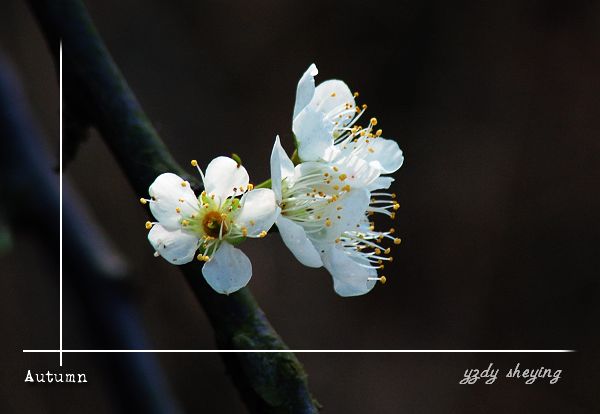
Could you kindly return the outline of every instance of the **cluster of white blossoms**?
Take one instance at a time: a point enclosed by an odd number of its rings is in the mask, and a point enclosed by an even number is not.
[[[339,80],[328,80],[315,87],[314,77],[319,72],[313,63],[304,74],[298,84],[293,120],[293,127],[300,163],[294,165],[281,146],[277,136],[271,158],[272,187],[282,211],[276,222],[283,241],[301,263],[313,267],[324,267],[332,274],[335,291],[342,296],[357,296],[369,292],[378,280],[384,284],[387,277],[378,275],[378,270],[384,268],[384,262],[392,260],[391,249],[382,244],[387,238],[394,244],[400,244],[400,239],[393,236],[394,228],[379,232],[370,218],[378,212],[393,219],[399,206],[395,194],[386,192],[394,179],[384,175],[394,172],[402,166],[403,154],[395,141],[382,138],[382,130],[374,130],[378,120],[371,118],[365,128],[357,124],[367,105],[357,106],[355,100],[357,93],[353,94],[345,83]]]
[[[200,171],[205,191],[197,198],[188,182],[174,174],[161,174],[149,188],[150,199],[141,199],[142,203],[148,203],[157,223],[147,222],[148,238],[157,254],[173,264],[181,265],[197,259],[205,262],[202,272],[209,285],[219,293],[229,294],[245,286],[252,275],[251,263],[245,254],[235,247],[248,237],[264,237],[275,222],[285,244],[301,263],[310,267],[324,267],[332,274],[335,291],[342,296],[357,296],[369,292],[378,281],[385,283],[386,277],[377,273],[392,259],[391,248],[384,245],[387,239],[391,245],[401,243],[394,235],[394,228],[378,231],[372,218],[377,212],[393,219],[399,206],[395,194],[386,191],[394,180],[387,175],[399,169],[403,162],[403,154],[395,141],[383,138],[375,118],[371,118],[365,128],[357,124],[367,106],[357,106],[354,95],[341,80],[328,80],[315,87],[314,77],[319,72],[313,63],[298,82],[292,129],[295,136],[299,161],[294,164],[282,147],[277,136],[271,155],[271,189],[253,187],[243,166],[231,158],[219,157],[210,162],[204,175],[195,160],[191,163]]]

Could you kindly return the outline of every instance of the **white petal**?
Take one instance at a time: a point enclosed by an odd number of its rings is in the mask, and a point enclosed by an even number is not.
[[[301,226],[282,216],[279,216],[276,221],[281,237],[288,249],[292,252],[299,262],[308,267],[321,267],[323,264],[319,254],[313,245],[307,237],[306,234]]]
[[[154,248],[164,259],[173,264],[180,265],[191,262],[194,258],[199,242],[197,237],[181,230],[169,231],[159,224],[155,224],[148,234],[148,239]]]
[[[240,201],[241,209],[235,220],[236,227],[247,227],[247,237],[258,237],[264,231],[269,231],[279,214],[280,210],[277,204],[274,191],[270,189],[261,188],[246,192]]]
[[[376,280],[368,280],[368,278],[373,278],[377,277],[377,271],[371,268],[367,268],[360,265],[366,263],[366,260],[358,256],[352,257],[346,253],[340,245],[326,247],[322,256],[324,267],[332,274],[334,285],[334,289],[338,295],[346,297],[362,295],[367,293],[376,285]]]
[[[246,286],[252,275],[252,267],[249,258],[240,250],[234,247],[228,243],[224,242],[219,247],[209,261],[204,264],[202,272],[208,284],[217,292],[223,294],[230,294]]]
[[[379,169],[384,174],[396,172],[402,165],[404,160],[403,154],[396,141],[382,138],[378,138],[371,140],[369,147],[371,151],[366,151],[364,159],[372,166]]]
[[[317,86],[310,104],[311,107],[324,115],[326,115],[333,121],[348,123],[349,119],[347,116],[342,116],[339,120],[333,118],[342,112],[346,115],[355,115],[355,101],[352,93],[347,85],[341,80],[332,79],[324,82]],[[347,105],[351,105],[351,108],[346,108]]]
[[[353,188],[364,188],[368,186],[380,176],[380,170],[371,166],[368,162],[361,158],[354,156],[348,156],[338,160],[334,163],[338,169],[337,176],[344,174],[346,178],[343,183],[349,185]]]
[[[349,192],[342,195],[337,201],[330,203],[325,212],[323,217],[330,219],[331,225],[322,229],[321,232],[314,234],[314,237],[322,240],[331,242],[339,237],[343,232],[356,230],[357,226],[363,222],[368,207],[370,202],[370,191],[364,189],[353,189]],[[337,207],[341,207],[340,211]]]
[[[238,165],[236,161],[228,157],[221,156],[212,160],[207,167],[204,181],[205,189],[208,194],[214,194],[219,197],[222,201],[226,198],[235,195],[239,195],[243,193],[239,187],[247,188],[249,181],[249,177],[247,171],[242,165]]]
[[[384,189],[388,189],[391,185],[394,180],[394,178],[387,176],[380,176],[367,187],[368,190],[372,192],[377,190]]]
[[[194,193],[189,184],[180,177],[172,173],[165,173],[158,176],[149,188],[149,194],[155,200],[149,204],[150,209],[154,217],[167,229],[174,230],[180,228],[180,222],[183,217],[189,217],[198,210],[198,201]],[[180,214],[175,210],[180,208]],[[185,186],[181,185],[185,182]]]
[[[315,85],[314,76],[318,75],[318,70],[314,63],[313,63],[302,76],[297,86],[296,99],[294,108],[293,119],[309,104],[315,92]]]
[[[282,180],[293,176],[294,172],[294,167],[293,163],[283,148],[280,143],[279,137],[277,135],[273,148],[270,160],[271,174],[271,187],[275,194],[277,200],[282,201],[282,193],[281,186]]]
[[[296,137],[298,145],[298,155],[302,161],[315,161],[324,159],[327,153],[331,151],[330,147],[333,147],[333,138],[330,132],[329,124],[324,118],[322,114],[309,106],[304,109],[293,121],[293,131]]]

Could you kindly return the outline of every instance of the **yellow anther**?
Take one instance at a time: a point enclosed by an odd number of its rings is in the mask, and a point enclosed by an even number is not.
[[[184,203],[185,200],[183,198],[179,198],[179,202]]]
[[[399,203],[395,203],[393,206],[394,211],[395,210],[398,210],[400,208],[400,204]]]
[[[246,227],[242,227],[241,229],[243,238],[244,237],[247,237],[247,232],[248,232]]]
[[[335,91],[334,93],[333,91],[330,95],[331,97],[335,97],[336,95]]]
[[[333,189],[337,191],[337,189],[338,191],[340,187],[339,186],[339,185],[335,185],[334,184]]]
[[[328,227],[331,227],[332,224],[330,219],[328,217],[325,221],[325,225]]]
[[[376,252],[374,253],[378,255],[381,254],[381,250],[378,248],[376,248],[374,252]]]
[[[144,199],[145,198],[140,198],[140,203],[144,205],[147,204],[148,200]]]
[[[349,192],[351,189],[350,185],[346,184],[346,185],[342,187],[342,191],[343,190],[347,192]]]
[[[357,91],[356,90],[353,94],[353,97],[356,98],[359,96],[359,92]]]
[[[395,233],[395,229],[394,228],[390,228],[389,232],[390,234],[394,234]]]
[[[248,186],[248,191],[252,191],[254,189],[254,185],[251,183],[249,183]]]
[[[254,220],[250,220],[249,223],[252,227],[253,226],[255,225],[255,221]]]
[[[393,257],[389,257],[388,260],[391,262],[393,262]]]
[[[226,213],[222,213],[221,215],[221,219],[225,220],[228,217]]]
[[[267,233],[267,232],[263,230],[259,235],[260,238],[262,238],[266,237]]]
[[[211,258],[210,257],[206,255],[200,254],[198,254],[196,258],[197,258],[197,260],[206,262],[207,261]]]
[[[342,182],[343,181],[347,178],[347,175],[343,173],[344,174],[340,174],[339,178]]]
[[[185,219],[183,220],[182,221],[182,226],[186,226],[190,224],[191,223],[187,220]]]
[[[401,239],[399,238],[395,238],[394,240],[394,244],[399,245],[401,243]]]
[[[392,193],[391,196],[392,199],[395,199],[397,197],[395,193]]]
[[[149,221],[148,220],[145,224],[145,228],[149,230],[150,229],[152,228],[153,224]]]
[[[198,165],[198,164],[197,160],[193,159],[195,160],[191,160],[191,164],[193,167],[197,167]]]
[[[337,166],[334,166],[333,169],[335,172],[338,172],[339,170]]]
[[[377,267],[380,269],[384,269],[385,266],[382,264]]]
[[[341,241],[340,237],[339,239],[338,237],[335,241],[335,243],[340,243]]]
[[[326,177],[330,176],[329,175],[329,173],[325,172],[324,175]]]
[[[370,119],[370,123],[371,125],[376,126],[378,122],[376,118],[374,117]]]
[[[339,211],[343,209],[343,207],[341,206],[337,206],[336,209],[337,210]]]
[[[386,248],[384,251],[384,252],[386,255],[390,253],[391,249],[390,248]]]
[[[391,212],[390,214],[390,218],[393,219],[395,219],[396,214],[395,212]]]
[[[370,153],[374,153],[376,151],[371,147],[369,147],[368,150]]]
[[[176,207],[175,210],[178,214],[179,213],[181,212],[181,209],[178,207]]]
[[[387,280],[388,279],[384,276],[381,276],[379,279],[379,280],[381,284],[385,284]]]
[[[365,104],[363,104],[362,107],[363,110],[366,110],[367,109],[367,105]]]
[[[375,134],[376,137],[380,137],[382,134],[382,130],[380,129],[378,129]]]
[[[182,181],[181,184],[182,187],[186,187],[187,186],[187,182],[186,181]]]

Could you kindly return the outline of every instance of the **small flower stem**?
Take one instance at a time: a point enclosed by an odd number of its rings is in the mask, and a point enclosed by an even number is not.
[[[295,166],[301,163],[301,161],[298,154],[298,149],[296,148],[293,153],[291,159],[291,160]]]
[[[271,188],[272,182],[270,178],[255,186],[254,188]]]

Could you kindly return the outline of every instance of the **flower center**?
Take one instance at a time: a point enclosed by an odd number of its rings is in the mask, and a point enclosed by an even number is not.
[[[229,230],[228,226],[227,221],[223,215],[217,211],[212,211],[205,214],[202,220],[202,226],[205,234],[211,237],[216,238],[226,234]]]

